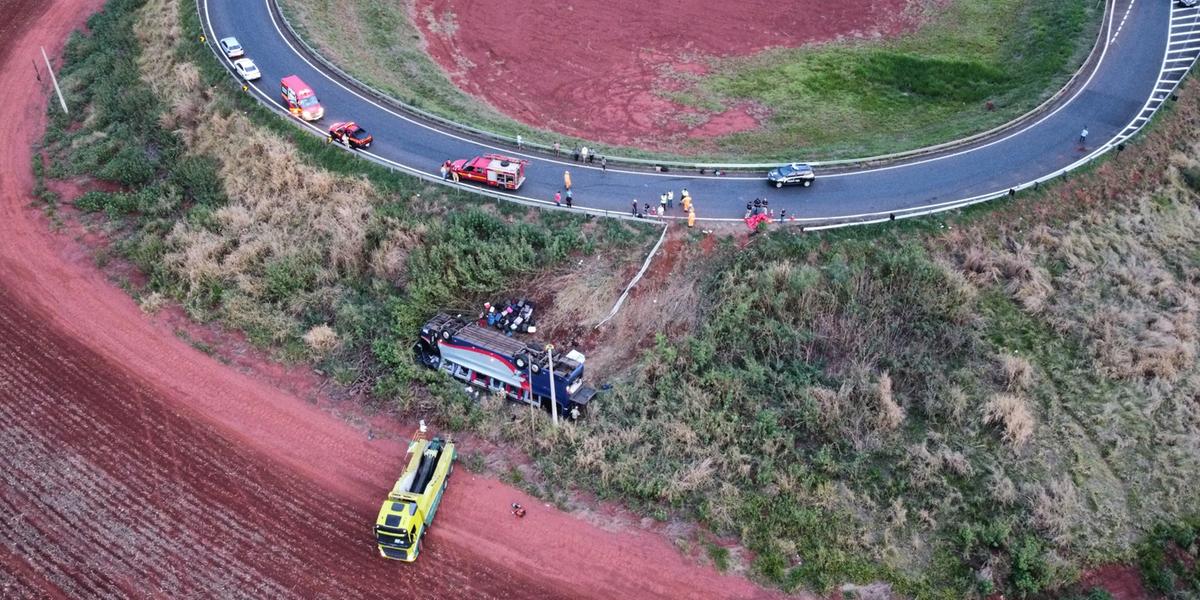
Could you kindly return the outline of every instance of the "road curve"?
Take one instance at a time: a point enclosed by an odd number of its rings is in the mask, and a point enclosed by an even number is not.
[[[642,172],[610,169],[530,155],[526,184],[515,194],[500,194],[520,200],[546,202],[562,187],[563,170],[571,171],[576,206],[627,214],[632,198],[647,203],[668,189],[688,188],[696,199],[698,217],[702,219],[737,219],[743,216],[746,203],[757,197],[768,198],[774,210],[786,209],[790,221],[811,226],[847,222],[871,222],[924,214],[991,199],[1060,175],[1086,163],[1128,139],[1147,123],[1200,55],[1200,8],[1181,8],[1172,0],[1117,0],[1105,14],[1098,65],[1088,79],[1063,104],[1024,127],[963,151],[882,167],[819,175],[813,188],[771,189],[761,177]],[[341,120],[357,120],[375,134],[371,158],[405,171],[434,176],[444,159],[472,156],[487,151],[519,152],[437,129],[370,100],[368,94],[344,84],[310,60],[287,39],[267,0],[197,0],[210,41],[236,35],[264,74],[252,87],[259,99],[279,110],[278,80],[295,73],[313,87],[327,112],[318,126]],[[1090,134],[1085,148],[1078,143],[1080,130],[1086,126]]]

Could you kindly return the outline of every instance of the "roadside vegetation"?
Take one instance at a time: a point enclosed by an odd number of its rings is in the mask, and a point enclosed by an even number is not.
[[[1184,596],[1197,590],[1200,489],[1200,237],[1199,92],[1190,84],[1150,134],[1084,175],[1014,200],[913,222],[816,234],[785,230],[754,236],[674,232],[626,309],[598,335],[589,333],[623,283],[621,275],[653,238],[652,230],[463,198],[372,166],[305,134],[241,96],[204,48],[182,33],[199,29],[187,0],[112,0],[68,45],[61,80],[73,111],[69,119],[54,109],[45,141],[46,176],[64,179],[94,176],[120,185],[83,194],[73,205],[147,278],[134,292],[147,308],[177,301],[196,319],[225,322],[287,360],[312,362],[348,389],[369,390],[375,404],[525,451],[531,460],[505,478],[566,505],[569,488],[586,490],[661,520],[701,523],[696,557],[786,589],[830,590],[880,582],[907,598],[1033,597],[1066,589],[1090,566],[1114,561],[1137,564],[1149,589]],[[417,327],[438,307],[474,307],[483,297],[555,288],[544,331],[592,343],[588,364],[611,385],[586,421],[554,429],[543,415],[487,397],[477,400],[412,361],[408,349]]]
[[[760,129],[710,140],[678,140],[681,155],[695,158],[749,162],[777,160],[852,158],[907,150],[961,138],[1002,124],[1034,108],[1064,85],[1092,49],[1104,3],[1049,0],[953,0],[914,4],[925,25],[912,34],[880,41],[851,41],[771,51],[740,58],[697,57],[710,67],[710,75],[665,71],[663,75],[676,83],[659,92],[674,101],[712,115],[748,102],[764,123]],[[423,37],[411,21],[411,2],[395,0],[314,1],[280,0],[281,8],[301,35],[322,54],[364,82],[418,108],[491,131],[571,147],[584,142],[520,124],[458,89],[424,51]],[[600,152],[631,156],[665,156],[631,148],[601,148]]]
[[[89,20],[90,35],[75,35],[67,46],[61,79],[72,115],[52,110],[44,145],[48,176],[61,179],[96,178],[118,185],[87,192],[73,202],[89,222],[105,230],[113,254],[133,262],[147,279],[137,293],[148,308],[174,300],[200,321],[216,320],[247,333],[251,341],[291,360],[321,359],[342,383],[361,386],[394,381],[372,377],[380,363],[408,365],[412,334],[437,308],[474,307],[476,300],[521,286],[521,282],[548,270],[565,269],[564,258],[583,259],[606,247],[607,237],[642,254],[655,233],[652,228],[597,224],[584,217],[486,203],[375,167],[296,129],[242,95],[199,43],[185,43],[184,30],[198,30],[192,5],[175,0],[111,0],[104,11]]]

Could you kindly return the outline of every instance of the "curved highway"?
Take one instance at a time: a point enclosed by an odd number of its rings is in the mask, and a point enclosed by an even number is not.
[[[813,187],[773,189],[762,176],[646,172],[609,168],[526,154],[431,126],[370,99],[368,92],[354,89],[320,67],[289,40],[266,0],[197,0],[210,42],[235,35],[262,72],[262,78],[252,84],[258,98],[281,112],[278,81],[295,73],[313,88],[327,112],[314,131],[335,121],[356,120],[375,135],[370,157],[395,168],[436,178],[442,161],[496,151],[530,158],[526,183],[514,194],[501,194],[522,201],[548,202],[562,186],[563,170],[571,170],[575,206],[628,215],[632,199],[653,204],[662,192],[687,188],[694,198],[699,220],[742,218],[746,203],[759,196],[769,199],[773,210],[786,209],[790,221],[809,225],[877,221],[925,214],[991,199],[1063,174],[1104,153],[1136,134],[1166,100],[1200,54],[1200,7],[1183,8],[1173,0],[1114,0],[1105,15],[1096,68],[1060,105],[1022,127],[975,146],[946,154],[877,168],[819,175]],[[1086,126],[1090,133],[1085,149],[1078,144],[1080,130]]]

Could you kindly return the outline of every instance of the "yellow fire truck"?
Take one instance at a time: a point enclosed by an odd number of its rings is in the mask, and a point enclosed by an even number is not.
[[[374,529],[380,554],[386,558],[412,562],[417,558],[423,536],[431,524],[446,488],[456,454],[454,442],[439,437],[429,440],[425,440],[426,424],[421,421],[419,430],[408,447],[409,463],[381,506]]]

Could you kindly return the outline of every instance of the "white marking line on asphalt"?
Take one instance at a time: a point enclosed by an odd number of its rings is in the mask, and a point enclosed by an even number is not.
[[[1065,108],[1084,92],[1100,70],[1100,65],[1104,64],[1105,56],[1109,54],[1107,45],[1100,52],[1100,57],[1091,75],[1069,100],[1042,118],[1002,138],[993,140],[989,143],[945,155],[931,157],[921,161],[911,162],[873,169],[859,170],[852,173],[836,173],[822,176],[822,178],[839,178],[850,175],[860,175],[910,167],[915,167],[927,163],[944,160],[986,148],[990,146],[1004,142],[1039,125]],[[271,18],[271,24],[281,39],[292,51],[296,55],[309,66],[336,85],[344,90],[388,114],[394,115],[413,124],[462,142],[479,145],[495,150],[505,152],[509,150],[481,143],[449,133],[408,118],[408,116],[396,113],[392,110],[364,97],[331,77],[299,53],[283,33],[275,17],[275,13],[271,12],[270,4],[265,8]],[[526,155],[516,152],[516,156],[523,156],[538,161],[566,166],[596,170],[600,170],[599,167],[584,166],[580,163],[552,160],[548,158]],[[747,176],[725,175],[719,176],[697,175],[688,175],[688,179],[709,179],[724,180],[729,179],[752,180],[763,179],[756,176]],[[614,173],[626,173],[640,175],[660,176],[658,178],[678,178],[679,174],[660,173],[629,172],[629,170],[610,169]],[[1116,14],[1109,12],[1109,29],[1112,29],[1112,20],[1116,19]],[[205,11],[208,10],[208,0],[204,0]],[[1133,0],[1129,5],[1131,9],[1137,0]],[[1126,10],[1126,17],[1129,17],[1129,10]]]
[[[431,126],[394,111],[367,98],[342,83],[311,62],[296,49],[283,33],[270,7],[269,0],[264,0],[273,26],[281,39],[296,56],[332,83],[365,102],[391,115],[438,134],[460,141],[510,155],[524,157],[534,161],[571,167],[577,169],[586,169],[601,171],[601,167],[525,154],[464,137]],[[722,180],[735,179],[763,179],[763,177],[730,175],[722,176],[688,175],[688,179],[718,179]],[[632,171],[610,169],[608,171],[671,178],[678,177],[679,174]],[[208,0],[204,0],[206,8]]]
[[[1162,70],[1164,71],[1162,72],[1171,72],[1186,71],[1191,68],[1186,66],[1184,67],[1176,67]]]
[[[1136,3],[1136,0],[1132,0],[1129,5],[1119,25],[1109,41],[1109,45],[1115,42],[1128,18],[1130,15],[1133,8]]]
[[[838,215],[804,218],[791,218],[791,222],[821,222],[833,220],[852,220],[873,217],[884,217],[870,221],[861,221],[828,226],[821,228],[830,228],[883,222],[889,220],[893,214],[900,213],[899,219],[921,216],[968,206],[1001,197],[1009,190],[999,190],[994,192],[961,199],[913,207],[852,215]],[[1118,143],[1132,137],[1133,133],[1116,137],[1060,171],[1044,176],[1032,182],[1010,188],[1014,190],[1023,190],[1067,173],[1090,161],[1106,152]],[[1051,113],[1035,123],[1001,140],[997,140],[982,147],[990,146],[1015,136],[1039,124],[1052,116],[1075,100],[1087,87],[1099,71],[1106,55],[1107,46],[1102,52],[1096,68],[1081,88],[1067,102]],[[423,177],[433,179],[430,174],[368,152],[363,152],[377,160]],[[271,97],[253,84],[251,88],[264,99],[266,104],[278,112],[280,110]],[[550,201],[502,193],[498,195],[549,206]],[[216,34],[212,28],[208,8],[208,0],[202,0],[204,4],[206,25],[215,40]],[[739,218],[715,218],[700,220],[707,221],[740,222]],[[1142,111],[1148,110],[1151,104],[1161,104],[1162,100],[1151,97],[1146,104]],[[322,135],[326,134],[312,124],[301,121],[299,123]],[[578,207],[592,213],[617,213],[620,211],[611,211]],[[323,75],[329,77],[301,56],[299,57]],[[469,190],[475,189],[461,184],[454,186]],[[1133,127],[1132,123],[1124,129],[1134,129],[1134,133],[1141,128]],[[285,43],[295,52],[295,48],[284,38]],[[889,170],[897,167],[885,167],[875,171]],[[1113,16],[1110,13],[1109,26],[1111,30]],[[944,157],[925,160],[920,162],[931,162]],[[573,164],[559,161],[547,161],[562,164]],[[474,190],[495,193],[495,190]],[[224,61],[231,64],[227,57],[222,56]],[[393,114],[390,110],[380,107],[384,111]],[[275,23],[276,31],[283,34]],[[364,99],[369,103],[375,105],[372,101]],[[971,150],[955,153],[962,154]],[[361,98],[356,92],[350,92]],[[424,127],[429,127],[419,123],[415,123]],[[676,221],[679,217],[670,217]],[[705,177],[710,180],[716,177]],[[1135,121],[1143,118],[1138,116]]]

